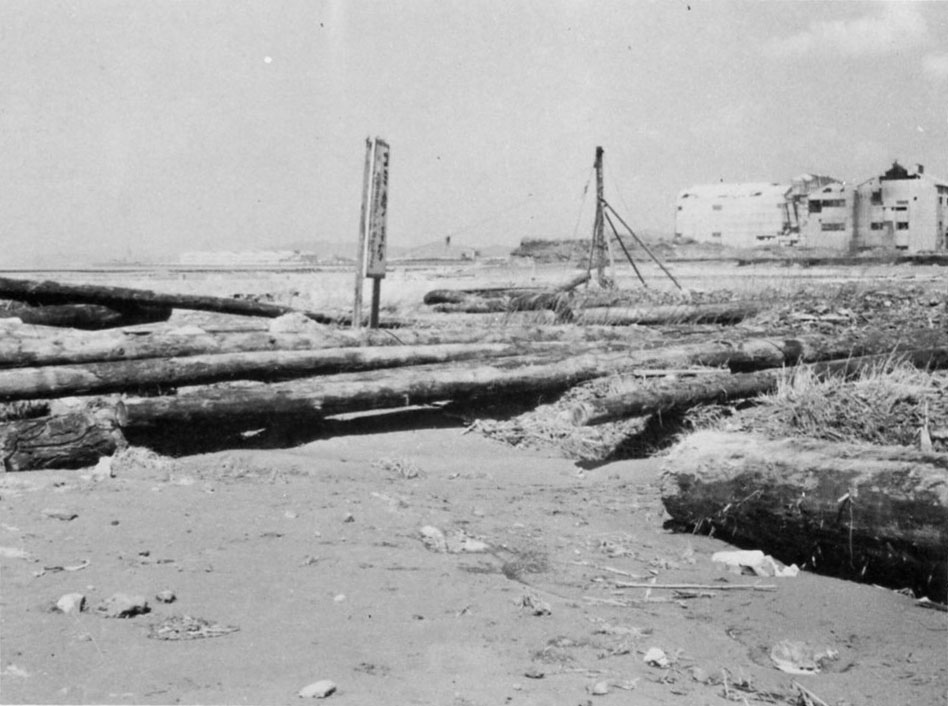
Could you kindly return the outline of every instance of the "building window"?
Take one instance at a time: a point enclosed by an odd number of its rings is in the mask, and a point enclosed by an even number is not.
[[[892,210],[896,212],[905,212],[908,210],[906,206],[897,206],[892,208]]]
[[[879,205],[882,204],[882,194],[881,190],[877,190],[872,192],[870,201],[872,205],[873,204]]]
[[[710,237],[719,239],[722,237],[722,233],[719,231],[715,232],[712,232]]]
[[[723,207],[722,206],[721,204],[714,204],[711,208],[715,211],[721,211]]]
[[[879,230],[883,230],[884,225],[883,222],[871,222],[870,227],[871,230],[875,231]]]
[[[908,230],[909,228],[909,223],[907,222],[898,222],[896,225],[896,229],[899,230]]]
[[[822,203],[818,200],[809,200],[809,213],[820,213],[822,209]]]
[[[821,223],[821,231],[844,231],[846,228],[844,223]]]
[[[825,208],[841,207],[845,207],[846,203],[842,198],[838,200],[823,200],[821,205]]]

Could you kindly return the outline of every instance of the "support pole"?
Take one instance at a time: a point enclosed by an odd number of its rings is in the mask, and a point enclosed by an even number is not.
[[[597,146],[594,166],[596,177],[596,209],[593,230],[590,269],[595,264],[597,280],[601,286],[606,287],[608,282],[605,275],[606,251],[606,243],[604,235],[604,219],[603,215],[604,197],[603,174],[603,150],[602,146]]]
[[[373,286],[372,289],[372,296],[369,327],[372,329],[377,329],[379,325],[380,292],[381,286],[381,277],[372,277]]]
[[[636,241],[680,290],[682,289],[681,285],[671,273],[651,251],[617,212],[606,201],[604,205],[629,232]]]
[[[647,288],[648,286],[635,263],[624,243],[621,239],[615,226],[608,214],[604,212],[604,216],[611,228],[616,239],[638,278],[644,287]]]
[[[356,256],[355,288],[352,325],[353,330],[362,327],[362,294],[365,275],[366,243],[366,224],[370,177],[370,168],[372,156],[372,142],[370,138],[366,138],[366,153],[364,167],[364,173],[358,244]]]

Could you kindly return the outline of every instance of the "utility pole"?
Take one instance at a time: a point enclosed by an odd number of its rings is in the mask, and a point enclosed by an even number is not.
[[[603,155],[604,149],[597,145],[594,166],[596,177],[596,207],[587,273],[595,267],[597,281],[601,287],[614,287],[613,281],[605,275],[605,268],[607,261],[612,264],[611,250],[605,236],[604,227],[604,211]]]

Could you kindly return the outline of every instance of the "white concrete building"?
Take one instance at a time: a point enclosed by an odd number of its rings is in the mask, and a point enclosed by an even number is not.
[[[801,224],[800,233],[800,245],[809,248],[827,248],[839,250],[850,250],[852,240],[856,192],[853,187],[842,183],[835,183],[824,186],[809,194],[806,201],[806,212]]]
[[[733,247],[751,247],[789,241],[796,226],[788,201],[789,184],[766,183],[720,184],[695,186],[681,192],[677,199],[675,238],[712,242]]]

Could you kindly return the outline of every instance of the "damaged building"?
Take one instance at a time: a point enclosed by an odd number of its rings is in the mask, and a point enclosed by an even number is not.
[[[700,242],[710,242],[732,247],[746,248],[772,244],[793,245],[797,243],[806,214],[808,194],[824,185],[838,182],[830,177],[806,174],[788,183],[725,183],[695,186],[680,192],[677,201],[675,238]]]
[[[919,252],[948,250],[948,182],[927,175],[922,164],[910,172],[896,161],[887,172],[853,186],[829,177],[804,175],[787,184],[723,184],[693,187],[678,194],[675,237],[744,248],[771,244],[789,245],[857,252],[862,250],[879,249]]]

